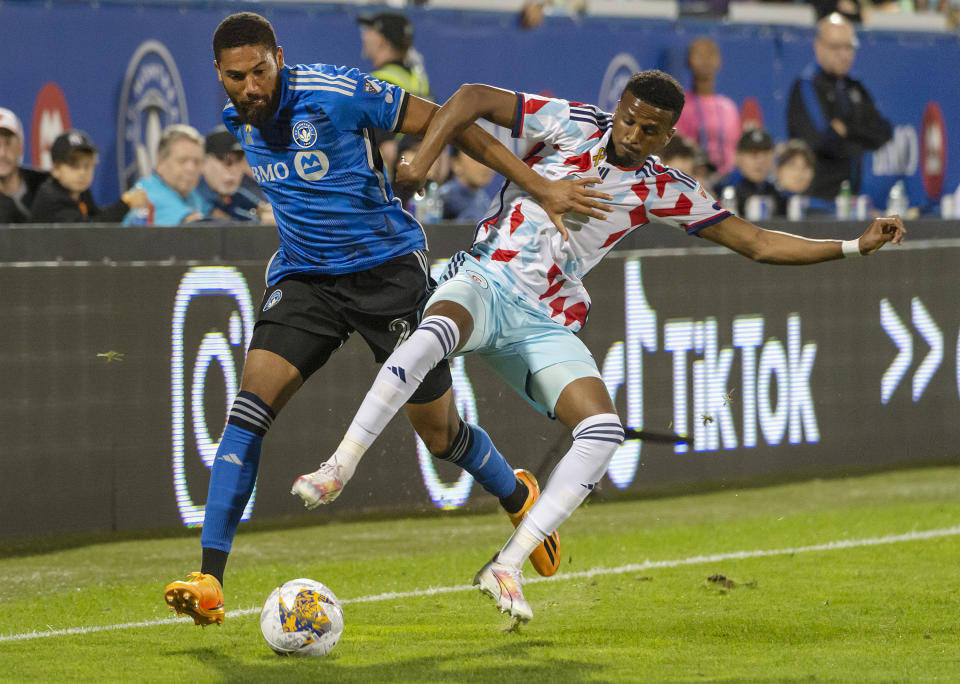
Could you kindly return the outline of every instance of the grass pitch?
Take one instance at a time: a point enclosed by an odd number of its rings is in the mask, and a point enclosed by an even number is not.
[[[319,525],[305,528],[239,533],[224,582],[228,614],[224,627],[202,629],[170,617],[161,595],[165,583],[198,567],[198,538],[127,541],[0,559],[0,681],[193,682],[707,682],[955,682],[959,677],[960,468],[940,468],[667,499],[585,506],[560,530],[565,561],[557,578],[540,582],[528,564],[526,593],[535,619],[515,632],[490,602],[468,586],[475,572],[503,542],[511,529],[505,515],[445,514],[436,518]],[[329,585],[343,601],[347,627],[339,646],[326,658],[279,658],[270,651],[259,634],[259,606],[275,585],[304,575]]]

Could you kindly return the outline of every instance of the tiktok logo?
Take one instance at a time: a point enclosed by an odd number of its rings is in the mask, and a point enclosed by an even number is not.
[[[811,376],[817,351],[816,342],[802,342],[800,315],[791,312],[786,321],[786,343],[775,337],[764,338],[765,318],[759,315],[734,316],[732,324],[732,346],[721,346],[718,322],[713,316],[698,320],[687,318],[668,319],[662,323],[662,351],[672,354],[673,416],[671,429],[679,435],[692,437],[692,450],[699,452],[757,447],[762,442],[778,446],[785,439],[791,444],[819,442],[820,436],[811,387]],[[627,428],[644,428],[644,356],[661,352],[659,316],[647,300],[641,279],[641,259],[633,258],[625,261],[625,340],[612,344],[602,365],[602,376],[612,400],[624,391]],[[615,487],[624,488],[632,483],[638,466],[642,445],[639,440],[628,440],[615,452],[607,471]],[[741,388],[736,405],[731,387],[730,369],[739,353],[741,374],[737,387]],[[691,445],[684,443],[674,445],[674,453],[688,453]],[[735,418],[736,408],[740,408],[740,425]]]

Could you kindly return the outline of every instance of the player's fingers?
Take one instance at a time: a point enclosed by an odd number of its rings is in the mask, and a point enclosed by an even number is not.
[[[613,211],[613,207],[606,203],[595,199],[589,199],[585,198],[580,200],[577,206],[578,210],[582,210],[585,208],[595,210],[605,213],[609,213]],[[604,218],[603,214],[601,214],[597,217]]]
[[[562,236],[565,242],[569,239],[569,235],[560,215],[551,215],[551,218],[554,224],[558,231]]]
[[[581,213],[596,219],[603,220],[607,218],[607,213],[612,210],[602,205],[582,203],[573,207],[575,212]]]
[[[613,199],[611,195],[599,191],[588,189],[587,186],[602,183],[602,178],[598,177],[589,177],[587,178],[577,179],[574,183],[581,188],[582,193],[589,196],[604,199],[611,200]]]

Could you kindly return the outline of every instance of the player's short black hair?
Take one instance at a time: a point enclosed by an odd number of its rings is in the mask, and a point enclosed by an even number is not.
[[[676,123],[680,116],[685,102],[684,90],[677,80],[665,72],[658,70],[645,70],[632,75],[624,88],[624,92],[628,91],[642,101],[657,108],[674,112],[672,124]]]
[[[221,22],[215,31],[213,38],[213,48],[215,59],[219,61],[221,50],[250,45],[261,45],[267,47],[271,52],[275,52],[277,48],[277,41],[273,27],[267,19],[253,12],[243,12],[230,15]]]

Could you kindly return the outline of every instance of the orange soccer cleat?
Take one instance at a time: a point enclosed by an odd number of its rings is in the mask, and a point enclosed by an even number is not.
[[[531,564],[539,575],[547,577],[554,575],[559,568],[561,553],[558,533],[554,531],[533,551],[529,557]],[[528,487],[528,497],[522,508],[516,513],[508,515],[514,527],[517,527],[540,496],[539,484],[533,474],[524,469],[516,469],[514,475]]]
[[[196,625],[204,626],[215,623],[221,626],[225,617],[222,588],[220,583],[213,575],[194,572],[189,575],[188,580],[178,580],[168,584],[164,591],[164,597],[168,605],[179,615],[185,613],[192,617]]]

